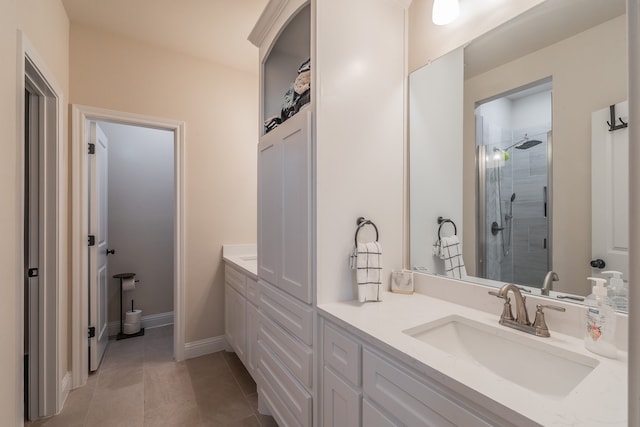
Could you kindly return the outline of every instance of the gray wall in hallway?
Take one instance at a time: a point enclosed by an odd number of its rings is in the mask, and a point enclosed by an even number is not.
[[[115,249],[116,255],[109,255],[109,322],[119,321],[119,282],[111,277],[115,274],[132,271],[140,281],[135,290],[124,293],[124,310],[131,310],[131,299],[135,300],[135,308],[143,310],[142,316],[173,312],[173,271],[174,175],[174,132],[110,123],[99,123],[109,140],[109,218],[108,225],[109,247]]]

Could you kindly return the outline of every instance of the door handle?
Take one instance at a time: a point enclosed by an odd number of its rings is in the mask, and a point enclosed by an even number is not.
[[[602,269],[606,267],[606,264],[604,260],[600,259],[595,259],[590,262],[591,267],[594,268]]]
[[[110,254],[115,254],[115,250],[113,249],[107,249],[106,252],[107,257]]]

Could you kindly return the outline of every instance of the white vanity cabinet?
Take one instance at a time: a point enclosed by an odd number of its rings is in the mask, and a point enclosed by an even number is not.
[[[492,413],[485,407],[449,389],[434,379],[417,371],[370,342],[366,342],[323,318],[321,322],[322,348],[322,427],[349,426],[501,426],[534,425],[536,423],[526,423],[521,418],[511,421]]]
[[[330,410],[338,420],[349,420],[348,425],[360,425],[360,386],[336,366],[328,365],[326,374],[317,373],[318,347],[316,305],[318,301],[344,300],[352,298],[351,271],[346,267],[358,216],[375,215],[376,224],[384,231],[389,263],[387,268],[401,267],[403,214],[404,122],[406,71],[406,36],[408,0],[270,0],[248,38],[260,50],[260,121],[280,115],[285,93],[297,78],[299,67],[310,59],[310,100],[284,121],[268,131],[260,124],[258,151],[258,272],[259,294],[257,339],[257,380],[260,407],[269,411],[280,425],[317,426],[322,413],[320,383],[330,383],[334,394],[345,399]],[[355,401],[358,407],[357,412],[347,412]]]
[[[258,349],[258,327],[259,323],[258,312],[259,297],[258,282],[252,278],[247,277],[246,308],[246,356],[245,365],[255,381],[257,377]]]
[[[323,366],[322,371],[322,427],[356,427],[361,425],[360,407],[362,399],[361,384],[361,345],[356,339],[345,332],[325,322],[322,329]]]
[[[245,296],[246,288],[246,277],[242,273],[226,264],[225,269],[225,336],[228,343],[234,350],[240,359],[246,364],[245,358],[246,348],[246,300]]]
[[[225,337],[229,345],[236,353],[254,379],[256,378],[257,355],[258,303],[258,291],[257,280],[233,267],[228,261],[225,265]]]
[[[257,366],[259,374],[258,391],[260,399],[267,403],[270,411],[280,425],[312,426],[313,416],[313,353],[312,349],[314,309],[310,306],[301,302],[266,282],[260,280],[258,327],[257,337],[258,341]]]
[[[258,149],[258,276],[309,305],[312,301],[312,295],[310,271],[311,229],[311,113],[307,107],[280,126],[261,138]]]

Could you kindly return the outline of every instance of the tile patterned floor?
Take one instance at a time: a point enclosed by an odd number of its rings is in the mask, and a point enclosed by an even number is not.
[[[53,417],[24,424],[30,427],[81,427],[121,426],[126,427],[148,426],[159,427],[202,427],[207,426],[230,427],[267,427],[278,426],[272,418],[258,413],[256,387],[255,383],[235,353],[219,352],[180,362],[172,361],[172,326],[145,330],[144,336],[119,341],[111,340],[100,369],[89,377],[87,385],[71,392],[61,413]]]

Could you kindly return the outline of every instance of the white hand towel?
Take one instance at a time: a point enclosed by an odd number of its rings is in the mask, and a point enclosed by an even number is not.
[[[358,285],[363,284],[381,284],[382,256],[381,244],[377,242],[369,242],[367,243],[358,243],[357,250],[356,273],[356,281]]]
[[[463,260],[459,241],[457,235],[441,238],[441,246],[445,264],[445,274],[450,277],[458,278],[462,278],[467,275]]]
[[[377,242],[369,242],[367,243],[358,243],[356,250],[356,282],[358,290],[358,299],[360,302],[371,301],[380,301],[380,292],[382,265],[382,252],[381,245]]]

